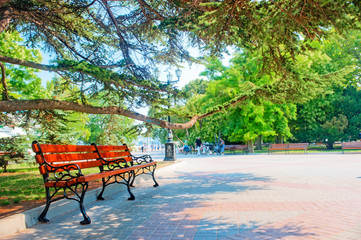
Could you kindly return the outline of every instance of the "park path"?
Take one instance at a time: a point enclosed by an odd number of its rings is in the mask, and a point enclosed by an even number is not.
[[[195,156],[179,157],[179,162],[171,166],[158,170],[157,177],[160,187],[152,188],[152,182],[143,182],[134,189],[135,201],[126,201],[127,195],[125,189],[103,201],[86,205],[87,212],[92,220],[92,224],[84,226],[77,224],[81,219],[78,209],[51,219],[50,224],[38,224],[33,227],[3,239],[125,239],[129,240],[152,239],[162,240],[171,239],[247,239],[251,240],[266,239],[282,239],[357,240],[361,239],[361,154],[318,154],[294,155],[257,155]]]

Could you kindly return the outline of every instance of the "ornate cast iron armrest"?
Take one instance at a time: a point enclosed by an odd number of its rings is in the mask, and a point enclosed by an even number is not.
[[[144,163],[148,163],[153,162],[152,157],[149,155],[145,155],[137,157],[132,155],[131,158],[132,156],[133,163],[141,164]]]
[[[54,166],[50,164],[45,164],[49,169],[50,167],[50,172],[53,172],[54,174],[54,179],[52,180],[61,181],[69,181],[69,180],[77,178],[81,176],[84,176],[81,171],[81,168],[76,164],[67,164],[56,166]]]
[[[110,160],[106,160],[102,158],[100,158],[98,159],[102,162],[103,166],[107,166],[108,169],[105,169],[105,171],[111,171],[109,170],[119,169],[123,168],[128,167],[127,161],[123,158],[121,158]]]

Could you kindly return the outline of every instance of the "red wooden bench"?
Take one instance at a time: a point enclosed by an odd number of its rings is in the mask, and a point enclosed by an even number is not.
[[[245,145],[225,145],[225,151],[227,150],[233,153],[234,155],[236,150],[240,150],[244,152],[245,154],[247,151],[247,146]]]
[[[46,193],[46,205],[43,211],[37,219],[41,222],[48,222],[46,215],[51,203],[64,198],[79,202],[80,210],[84,218],[81,224],[90,224],[91,220],[85,211],[83,204],[84,197],[87,190],[89,181],[100,179],[102,180],[102,189],[97,198],[99,200],[104,200],[103,195],[105,188],[109,185],[115,183],[120,183],[126,185],[130,196],[128,200],[136,199],[130,190],[136,176],[140,174],[150,174],[155,182],[154,187],[159,186],[154,177],[156,164],[149,155],[138,157],[131,155],[127,145],[119,146],[98,146],[94,144],[90,145],[62,145],[40,144],[35,140],[32,144],[32,149],[36,154],[35,158],[39,166],[40,173],[43,177]],[[83,174],[83,169],[95,167],[97,173],[87,174]],[[58,194],[62,192],[62,196]]]
[[[287,149],[287,151],[292,150],[303,150],[305,154],[307,151],[308,147],[308,143],[289,143]]]
[[[308,147],[308,143],[289,143],[285,144],[270,144],[270,146],[268,150],[268,154],[272,151],[285,151],[285,154],[287,154],[287,151],[292,150],[304,150],[304,153],[306,153]]]
[[[344,150],[346,149],[353,150],[361,149],[361,142],[343,142],[342,145],[342,150],[344,154]]]
[[[285,151],[285,155],[286,153],[288,144],[270,144],[268,151],[268,153],[269,155],[271,151]]]

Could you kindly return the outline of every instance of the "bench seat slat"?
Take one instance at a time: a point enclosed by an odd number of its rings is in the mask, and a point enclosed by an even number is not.
[[[88,182],[94,180],[108,177],[121,174],[127,172],[156,164],[156,162],[150,162],[150,163],[139,165],[137,165],[130,167],[122,169],[117,169],[110,171],[106,171],[98,173],[90,174],[69,180],[70,181],[49,181],[45,183],[45,186],[50,187],[62,187],[74,185],[74,184],[84,182]]]

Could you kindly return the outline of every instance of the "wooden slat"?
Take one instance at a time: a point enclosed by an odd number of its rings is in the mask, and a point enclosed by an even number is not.
[[[96,150],[94,145],[61,145],[43,144],[39,144],[41,149],[38,148],[40,147],[36,144],[34,144],[32,145],[34,153],[35,152],[39,152],[40,150],[44,153],[54,153],[73,152],[93,152]]]
[[[36,162],[39,164],[43,164],[44,162],[43,157],[42,159],[41,155],[35,155]]]
[[[271,144],[269,149],[267,150],[283,150],[287,149],[287,145],[289,144]]]
[[[342,148],[345,149],[361,149],[361,142],[345,142],[342,144]]]
[[[76,162],[72,162],[72,164],[75,164],[81,169],[96,167],[98,167],[102,165],[102,164],[100,161],[96,160],[92,161]],[[54,172],[51,167],[50,167],[46,165],[42,165],[38,167],[41,174],[49,173]],[[69,164],[52,164],[53,167],[59,167],[64,166]],[[60,169],[56,172],[64,171]]]
[[[235,145],[234,149],[238,150],[242,150],[246,149],[246,146],[244,145]]]
[[[129,151],[128,147],[126,145],[120,146],[98,146],[97,144],[97,150],[98,148],[99,152],[117,151]]]
[[[132,158],[130,157],[123,157],[121,158],[109,158],[103,159],[107,161],[112,161],[119,160],[119,162],[121,162],[123,161],[119,159],[125,159],[126,162],[132,162]]]
[[[88,168],[97,167],[102,165],[100,161],[96,160],[92,161],[88,161],[78,162],[73,162],[65,164],[52,164],[53,167],[59,167],[71,164],[75,164],[81,169]],[[50,168],[49,169],[50,171]]]
[[[288,150],[305,150],[307,148],[308,144],[309,143],[290,143],[288,146]]]
[[[42,175],[47,173],[48,172],[46,168],[46,166],[42,165],[40,165],[39,168],[40,175],[41,173]]]
[[[43,184],[47,187],[60,187],[71,186],[77,183],[77,182],[81,182],[76,178],[74,179],[72,179],[68,181],[49,181]]]
[[[103,152],[99,154],[102,156],[100,157],[107,158],[114,158],[129,157],[130,155],[130,153],[128,152]]]
[[[98,154],[96,153],[74,153],[72,154],[52,154],[44,155],[45,160],[49,163],[58,162],[70,162],[80,160],[87,160],[96,159],[98,158]]]

